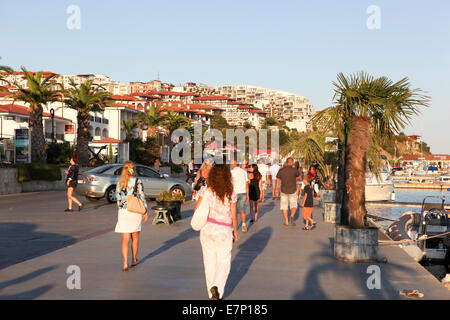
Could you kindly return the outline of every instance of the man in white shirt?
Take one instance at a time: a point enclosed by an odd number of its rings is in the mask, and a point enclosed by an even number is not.
[[[230,163],[233,185],[233,189],[237,196],[237,212],[240,213],[242,222],[242,232],[245,233],[247,232],[247,229],[245,221],[246,215],[245,206],[249,199],[248,196],[248,192],[249,188],[247,172],[238,166],[236,160],[234,160]]]
[[[263,163],[263,162],[260,158],[258,161],[257,167],[258,165],[258,170],[262,176],[262,187],[261,194],[262,192],[261,200],[262,198],[261,202],[264,202],[266,185],[266,180],[269,169],[267,165]]]
[[[272,180],[272,200],[275,200],[275,191],[276,177],[278,172],[280,168],[280,167],[277,162],[274,162],[271,166],[270,168]]]

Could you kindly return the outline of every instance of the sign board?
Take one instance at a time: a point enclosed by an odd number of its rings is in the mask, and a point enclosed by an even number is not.
[[[75,130],[74,129],[74,125],[65,125],[65,134],[74,134]]]
[[[168,163],[169,161],[169,150],[170,150],[168,146],[161,146],[160,153],[161,162],[164,163]]]
[[[15,163],[27,163],[31,162],[31,154],[29,134],[29,130],[27,129],[15,129]]]

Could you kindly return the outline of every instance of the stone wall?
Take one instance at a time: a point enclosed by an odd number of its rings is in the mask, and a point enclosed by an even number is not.
[[[66,176],[64,169],[68,168],[61,168],[61,173],[62,179],[59,181],[40,181],[18,182],[18,169],[14,168],[0,168],[0,195],[11,194],[25,192],[33,192],[53,190],[65,190],[66,188],[65,182]]]
[[[15,193],[19,193],[22,192],[22,187],[21,183],[18,182],[18,170],[14,168],[0,168],[0,195]]]

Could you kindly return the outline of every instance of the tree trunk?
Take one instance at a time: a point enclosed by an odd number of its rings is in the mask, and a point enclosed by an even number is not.
[[[77,132],[77,151],[79,158],[79,163],[82,165],[89,165],[89,155],[88,146],[91,136],[89,132],[89,128],[90,122],[89,113],[82,112],[78,112],[77,119],[77,125],[78,123]]]
[[[344,130],[344,141],[340,143],[339,147],[340,153],[339,160],[340,162],[338,170],[338,182],[336,198],[336,202],[341,204],[341,208],[340,223],[342,225],[349,225],[348,218],[348,212],[346,203],[348,199],[346,189],[346,173],[348,150],[348,127],[349,126],[345,125]]]
[[[365,228],[365,216],[367,212],[365,206],[366,162],[366,156],[370,141],[370,133],[371,119],[368,117],[355,117],[353,121],[353,128],[349,137],[348,146],[348,159],[347,170],[348,176],[347,185],[350,189],[348,197],[349,223],[352,228]]]
[[[29,112],[29,122],[28,124],[30,132],[31,146],[31,161],[34,163],[45,163],[47,159],[46,150],[46,146],[44,134],[42,115],[43,111],[42,105],[30,105]]]

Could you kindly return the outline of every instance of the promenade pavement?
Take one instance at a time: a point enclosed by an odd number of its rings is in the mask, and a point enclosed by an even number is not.
[[[141,263],[127,272],[122,272],[121,236],[111,230],[115,227],[117,211],[115,206],[102,202],[88,204],[85,213],[66,215],[61,211],[65,208],[63,192],[48,192],[44,193],[0,197],[0,264],[0,299],[183,299],[206,300],[207,296],[199,234],[190,228],[190,218],[193,213],[193,202],[182,205],[182,219],[173,225],[151,225],[153,213],[141,232],[139,258]],[[239,230],[239,240],[234,244],[231,270],[225,290],[224,299],[402,299],[398,290],[417,289],[425,294],[425,299],[450,299],[450,292],[440,284],[438,280],[396,246],[380,247],[380,256],[388,258],[388,263],[348,263],[336,261],[333,257],[333,239],[334,225],[322,223],[322,208],[314,207],[313,215],[320,224],[312,231],[302,231],[301,208],[297,212],[296,227],[283,227],[278,202],[268,198],[261,206],[260,219],[244,234]],[[67,285],[67,268],[72,265],[79,266],[81,273],[81,289],[68,290]],[[381,271],[381,289],[369,289],[367,268],[374,264],[379,266]]]

